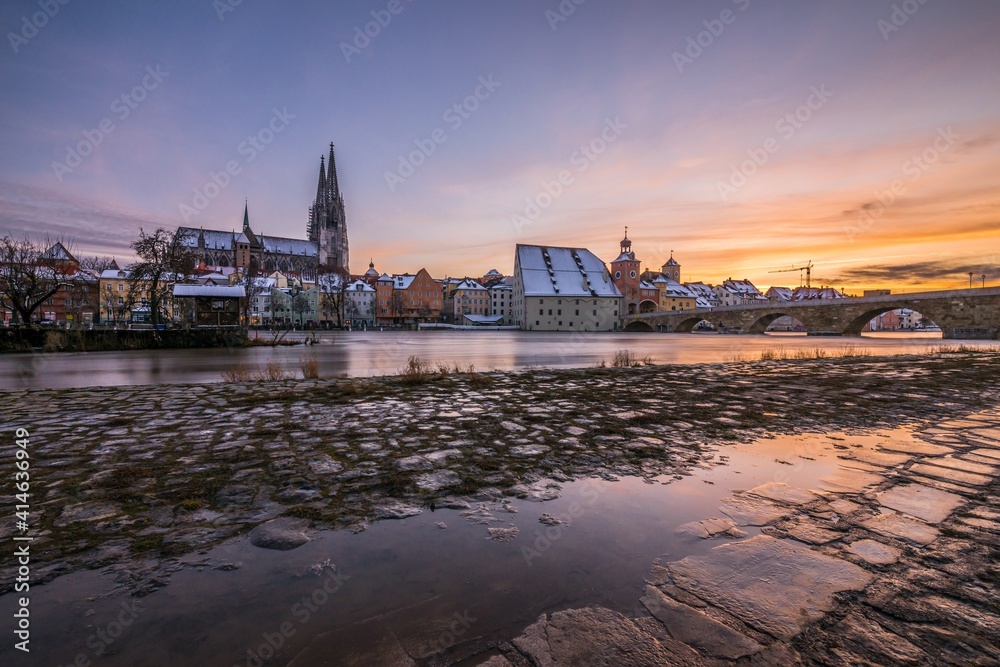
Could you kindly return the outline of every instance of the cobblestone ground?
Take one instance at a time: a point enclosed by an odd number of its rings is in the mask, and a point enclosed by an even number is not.
[[[548,481],[593,476],[687,474],[727,441],[756,439],[767,434],[919,426],[920,441],[900,442],[854,464],[865,485],[846,479],[842,492],[816,492],[773,483],[740,493],[691,531],[723,542],[706,556],[653,565],[647,590],[635,592],[650,615],[631,618],[603,608],[571,610],[543,616],[520,637],[499,645],[486,665],[839,664],[996,664],[1000,639],[1000,510],[997,470],[1000,466],[1000,359],[994,353],[929,356],[434,376],[411,382],[401,378],[6,392],[0,410],[3,423],[29,429],[31,441],[36,574],[41,581],[84,567],[111,566],[138,596],[164,585],[180,554],[211,546],[281,515],[307,519],[314,527],[349,526],[361,531],[369,521],[405,517],[433,503],[448,507],[501,496],[546,497]],[[762,535],[738,541],[739,526],[764,526]],[[13,457],[13,435],[0,448],[4,456]],[[0,538],[7,539],[15,527],[5,521]],[[10,569],[2,573],[7,592],[14,577]]]

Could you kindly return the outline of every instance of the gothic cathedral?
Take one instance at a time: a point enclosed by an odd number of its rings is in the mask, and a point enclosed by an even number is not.
[[[321,158],[316,198],[309,210],[308,237],[317,246],[319,266],[329,269],[341,269],[349,274],[349,252],[347,224],[343,197],[339,187],[333,144],[331,142],[328,164]]]

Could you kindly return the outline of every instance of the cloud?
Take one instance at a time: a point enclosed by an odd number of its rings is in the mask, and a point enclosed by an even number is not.
[[[924,283],[942,280],[967,278],[969,272],[973,273],[974,279],[986,274],[988,280],[992,278],[1000,277],[1000,256],[982,258],[982,261],[974,262],[967,258],[963,261],[949,260],[936,260],[885,265],[873,265],[843,269],[834,282],[838,283],[891,282],[898,284],[904,282]]]
[[[61,239],[68,241],[83,254],[110,254],[120,256],[131,256],[130,242],[138,237],[140,228],[150,229],[162,226],[172,230],[177,225],[166,219],[126,210],[105,203],[67,195],[48,189],[0,181],[0,234],[18,237]]]

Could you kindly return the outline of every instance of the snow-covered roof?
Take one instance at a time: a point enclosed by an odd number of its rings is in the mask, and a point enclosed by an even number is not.
[[[672,255],[671,255],[667,262],[662,266],[679,266],[679,263],[675,261]]]
[[[749,280],[736,280],[728,279],[720,286],[725,290],[741,296],[750,296],[761,295],[757,287],[752,284]]]
[[[696,308],[712,308],[714,304],[704,297],[700,296],[696,296]]]
[[[377,291],[366,282],[362,280],[356,280],[348,285],[346,289],[349,292],[369,292],[373,293]]]
[[[702,297],[709,300],[715,300],[717,295],[716,294],[713,287],[702,282],[689,282],[683,284],[687,289],[698,296]]]
[[[187,297],[240,298],[245,296],[245,289],[241,286],[233,286],[185,285],[174,285],[173,292],[173,297]]]
[[[652,282],[645,280],[640,280],[640,289],[657,289],[657,286]]]
[[[412,283],[416,276],[412,275],[405,274],[401,275],[395,275],[392,277],[394,289],[408,289]]]
[[[613,262],[630,261],[635,261],[635,256],[634,252],[622,252]]]
[[[797,287],[792,294],[791,300],[798,301],[820,299],[835,299],[844,298],[843,294],[833,288],[825,288]]]
[[[77,262],[76,258],[59,242],[57,242],[40,255],[41,259]]]
[[[129,272],[121,269],[107,269],[102,271],[99,278],[108,280],[119,279],[127,279],[129,276]]]
[[[505,291],[509,291],[513,289],[513,285],[505,282],[501,282],[490,286],[488,289],[490,291],[501,290]]]
[[[771,300],[790,301],[793,297],[793,292],[790,288],[784,287],[772,286],[767,291],[765,295]]]
[[[230,251],[234,249],[234,242],[252,243],[253,239],[249,238],[247,234],[242,233],[238,236],[232,231],[228,232],[220,230],[200,229],[185,227],[180,227],[181,231],[186,233],[183,242],[186,247],[199,248],[199,238],[204,237],[204,248],[211,250],[221,250]],[[313,257],[318,257],[318,246],[312,241],[273,236],[255,235],[257,240],[263,245],[264,252],[269,253]]]
[[[312,241],[260,235],[258,236],[264,247],[265,253],[283,254],[310,257],[318,257],[318,251],[317,244]]]
[[[526,245],[518,244],[516,248],[516,262],[524,288],[526,296],[607,297],[621,297],[621,293],[614,284],[604,263],[587,249]]]
[[[494,269],[491,269],[486,273],[484,277],[489,278],[498,277],[502,277],[502,275],[497,269],[493,268]]]
[[[455,290],[487,291],[485,290],[487,289],[477,282],[471,279],[467,279],[460,282],[455,288]]]
[[[386,273],[384,273],[378,278],[378,282],[392,282],[393,278]]]
[[[489,325],[498,323],[502,320],[504,316],[499,314],[497,315],[480,315],[464,314],[464,319],[477,324],[485,324]]]
[[[664,293],[667,296],[678,298],[696,298],[696,294],[683,285],[671,279],[667,278]]]

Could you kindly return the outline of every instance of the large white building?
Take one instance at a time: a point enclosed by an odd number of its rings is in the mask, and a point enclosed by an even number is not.
[[[514,275],[512,300],[513,324],[524,330],[547,331],[614,331],[619,329],[622,295],[614,283],[605,263],[587,249],[542,246],[518,244],[515,253]]]

